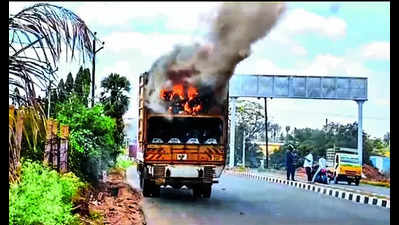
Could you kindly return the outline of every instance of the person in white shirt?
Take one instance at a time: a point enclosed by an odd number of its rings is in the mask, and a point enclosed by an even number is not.
[[[308,153],[310,154],[307,154],[304,158],[304,162],[303,167],[304,167],[306,171],[308,183],[309,182],[312,180],[311,173],[312,168],[313,164],[313,156],[311,152]]]

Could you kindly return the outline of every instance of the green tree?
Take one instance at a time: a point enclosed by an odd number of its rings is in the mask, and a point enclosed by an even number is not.
[[[52,118],[55,118],[57,109],[56,110],[56,106],[58,101],[58,96],[57,91],[55,88],[51,88],[50,91],[50,96],[48,95],[45,97],[44,102],[44,112],[47,116],[47,114],[50,106],[50,115],[48,115]]]
[[[105,114],[116,119],[117,128],[114,136],[117,144],[122,146],[125,138],[124,130],[123,115],[127,112],[129,103],[129,97],[127,96],[130,89],[130,84],[129,80],[125,77],[115,73],[111,73],[110,75],[101,81],[101,87],[103,88],[103,92],[101,92],[100,102],[104,105]]]
[[[273,141],[275,142],[277,141],[276,136],[277,138],[281,130],[281,126],[279,124],[275,123],[271,123],[270,126],[270,130],[272,135],[271,136],[273,137]]]
[[[79,97],[80,102],[81,102],[86,106],[88,106],[88,99],[90,91],[90,70],[88,69],[84,69],[81,66],[76,76],[73,91],[74,89],[74,93]]]
[[[72,74],[73,73],[68,73],[66,81],[64,87],[65,85],[65,89],[66,97],[67,97],[73,92],[74,84],[74,80]]]
[[[384,135],[383,140],[386,146],[390,145],[390,132],[388,132]]]
[[[265,127],[263,110],[263,106],[260,104],[256,102],[243,100],[238,100],[237,103],[237,122],[238,126],[244,129],[246,134],[249,138],[255,138],[257,134],[261,135],[264,133]],[[270,123],[269,126],[267,127],[270,127]]]
[[[59,102],[64,102],[66,99],[66,93],[63,79],[61,79],[58,85],[57,92],[58,90],[58,98]]]
[[[245,131],[245,165],[251,167],[256,167],[260,166],[260,160],[264,160],[264,155],[259,146],[250,142],[252,140],[256,139],[257,136],[264,136],[265,125],[264,121],[264,113],[263,106],[257,102],[242,100],[237,100],[237,111],[236,109],[237,122],[235,144],[235,155],[237,159],[242,159],[243,137]],[[270,126],[270,122],[268,125]]]

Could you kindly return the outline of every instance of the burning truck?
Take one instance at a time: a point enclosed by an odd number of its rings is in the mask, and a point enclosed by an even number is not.
[[[205,45],[196,44],[191,46],[176,46],[172,52],[159,58],[152,66],[150,70],[140,75],[139,80],[139,110],[138,131],[137,168],[140,179],[140,184],[144,196],[159,196],[161,187],[170,186],[179,190],[183,185],[193,190],[194,196],[207,198],[211,196],[212,184],[217,183],[226,163],[228,137],[228,82],[237,64],[244,59],[249,56],[251,44],[263,37],[275,24],[278,18],[285,8],[285,4],[267,3],[254,4],[236,3],[222,5],[215,19],[210,36],[211,41]]]
[[[227,89],[223,90],[225,97],[222,104],[211,104],[212,95],[201,94],[201,89],[183,82],[174,84],[170,89],[166,88],[160,90],[159,96],[166,104],[167,111],[159,113],[145,107],[145,87],[148,81],[148,72],[140,76],[140,86],[139,93],[140,97],[139,142],[139,151],[143,155],[137,166],[140,177],[140,184],[144,196],[159,196],[161,186],[169,185],[177,189],[184,185],[193,189],[195,196],[210,197],[212,184],[218,181],[214,179],[220,176],[225,165],[227,138],[227,118],[228,114]]]

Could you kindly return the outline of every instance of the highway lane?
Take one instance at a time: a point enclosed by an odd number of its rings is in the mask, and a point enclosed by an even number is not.
[[[193,200],[191,190],[161,189],[161,198],[145,198],[142,202],[143,209],[148,225],[167,225],[171,224],[210,225],[226,224],[233,225],[269,224],[274,225],[305,224],[310,225],[322,224],[335,225],[377,225],[390,224],[390,210],[376,206],[362,204],[335,198],[281,184],[271,183],[224,174],[220,179],[220,183],[213,186],[211,199],[201,199]],[[132,166],[127,173],[128,183],[137,188],[138,184],[136,169]]]

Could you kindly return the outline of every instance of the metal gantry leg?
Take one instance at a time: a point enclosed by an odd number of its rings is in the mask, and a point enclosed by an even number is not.
[[[360,164],[362,165],[363,147],[363,132],[362,128],[363,118],[363,105],[364,101],[356,101],[358,105],[358,145],[358,151]]]
[[[237,98],[233,97],[232,99],[231,97],[231,108],[232,108],[231,112],[231,116],[230,133],[230,154],[229,163],[229,167],[234,167],[234,162],[235,144],[235,137],[236,111],[236,102]]]

